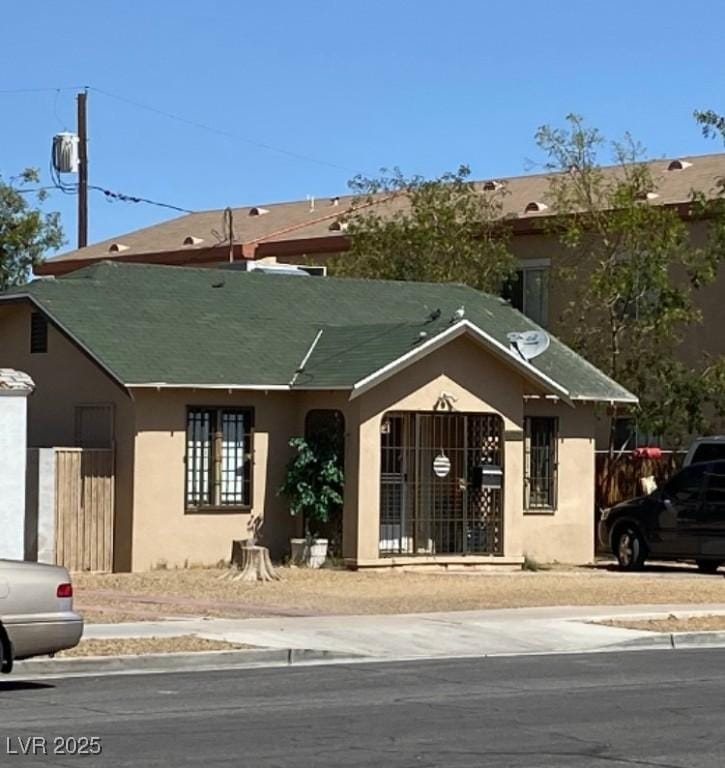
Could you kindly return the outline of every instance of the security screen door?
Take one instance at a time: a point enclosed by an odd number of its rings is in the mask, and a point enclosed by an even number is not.
[[[396,412],[384,415],[381,428],[380,529],[380,555],[503,554],[503,422],[499,415],[450,412]]]

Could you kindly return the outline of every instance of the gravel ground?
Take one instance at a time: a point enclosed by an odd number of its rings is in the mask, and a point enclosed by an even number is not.
[[[725,615],[710,615],[679,617],[672,614],[666,618],[660,619],[632,619],[612,620],[600,622],[605,625],[632,629],[671,633],[673,632],[710,631],[725,630]]]
[[[76,606],[89,622],[106,622],[140,620],[174,616],[215,616],[244,617],[407,613],[514,607],[569,605],[604,605],[725,602],[725,580],[722,574],[708,576],[684,566],[655,566],[639,573],[624,573],[601,567],[557,568],[548,571],[461,573],[372,572],[325,569],[317,571],[301,568],[280,567],[281,582],[247,584],[220,579],[226,572],[218,569],[161,570],[142,574],[74,575]]]
[[[235,650],[252,648],[256,646],[206,639],[191,635],[166,638],[160,637],[117,639],[104,640],[100,639],[82,640],[80,644],[74,648],[58,653],[57,657],[119,656],[124,655],[144,655],[157,653],[194,652],[222,650]]]

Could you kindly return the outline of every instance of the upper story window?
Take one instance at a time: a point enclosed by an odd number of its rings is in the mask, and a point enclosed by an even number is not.
[[[192,407],[187,413],[186,462],[186,508],[191,511],[204,509],[247,508],[251,506],[252,424],[252,410],[247,408]]]
[[[48,327],[46,318],[41,312],[33,311],[31,315],[30,330],[30,350],[31,354],[40,353],[47,353],[48,335]]]
[[[533,260],[520,264],[513,278],[504,286],[503,297],[512,304],[512,306],[524,313],[536,323],[545,327],[548,322],[549,266],[548,260]]]

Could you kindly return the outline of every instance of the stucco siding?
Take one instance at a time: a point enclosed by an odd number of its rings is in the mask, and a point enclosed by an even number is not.
[[[112,404],[114,409],[114,435],[116,451],[115,546],[114,569],[129,571],[131,564],[132,495],[134,418],[132,401],[124,390],[50,323],[48,327],[47,352],[30,354],[30,326],[31,310],[29,306],[19,304],[0,307],[0,366],[16,368],[27,372],[37,385],[28,402],[28,446],[35,447],[74,446],[76,441],[75,426],[75,407],[82,404],[101,403]]]
[[[461,412],[496,413],[502,417],[505,433],[521,432],[523,425],[523,397],[526,385],[520,375],[487,353],[475,342],[461,338],[436,351],[360,397],[360,423],[358,429],[360,448],[359,476],[357,480],[358,512],[358,536],[356,558],[360,563],[371,563],[379,559],[380,481],[380,428],[384,414],[393,411],[433,411],[441,392],[450,393],[455,397],[454,408]],[[504,450],[504,554],[513,558],[521,554],[522,458],[521,440],[506,440]]]
[[[538,512],[524,511],[522,517],[522,553],[540,562],[587,563],[594,559],[594,499],[595,477],[594,441],[593,436],[595,416],[593,405],[580,405],[575,408],[550,402],[528,401],[525,408],[525,414],[533,416],[555,416],[558,420],[558,473],[557,508],[551,512]]]
[[[253,518],[262,518],[260,543],[269,547],[274,557],[280,557],[288,551],[288,541],[295,529],[294,520],[289,517],[285,500],[277,494],[290,453],[288,442],[297,422],[294,399],[285,393],[172,390],[138,390],[134,392],[136,407],[136,450],[134,507],[136,511],[133,541],[133,570],[146,570],[163,565],[174,567],[196,564],[211,565],[230,558],[232,540],[249,538]],[[253,460],[250,512],[215,511],[186,512],[184,499],[187,406],[213,406],[249,407],[254,409]]]

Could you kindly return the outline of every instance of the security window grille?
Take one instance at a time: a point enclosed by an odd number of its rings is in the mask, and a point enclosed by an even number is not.
[[[205,508],[248,507],[251,503],[251,430],[252,412],[248,409],[190,408],[187,415],[186,481],[186,507],[191,510]]]
[[[31,316],[30,333],[30,351],[32,354],[39,353],[47,353],[47,348],[48,330],[46,317],[41,312],[33,312]]]
[[[557,419],[553,417],[525,417],[525,510],[555,510],[557,503],[557,475],[558,463],[557,454],[558,426]]]

